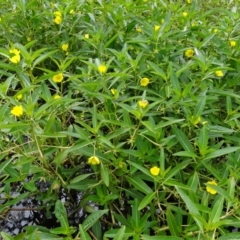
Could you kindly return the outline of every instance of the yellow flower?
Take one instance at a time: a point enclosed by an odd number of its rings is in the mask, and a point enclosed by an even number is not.
[[[215,70],[215,75],[219,77],[223,77],[224,75],[222,71],[221,70],[217,70],[216,72]]]
[[[218,29],[216,27],[214,30],[213,28],[213,33],[217,33],[218,31]]]
[[[89,34],[85,34],[84,37],[87,39],[89,39]]]
[[[14,63],[19,63],[20,61],[20,55],[16,55],[14,56],[9,59],[9,60]]]
[[[139,27],[137,27],[136,30],[139,34],[140,33],[142,32],[142,29]]]
[[[74,15],[75,13],[76,12],[72,9],[70,12],[70,14]]]
[[[69,46],[68,44],[62,44],[62,46],[61,47],[63,51],[67,51]]]
[[[62,15],[60,11],[56,11],[53,13],[57,18],[57,16],[59,17],[63,16]]]
[[[60,16],[56,16],[56,18],[54,20],[55,23],[59,25],[60,23],[61,25],[62,19]]]
[[[191,119],[192,124],[195,125],[196,125],[201,121],[201,117],[199,116],[200,117],[196,117],[192,116]]]
[[[106,73],[107,71],[107,67],[105,65],[101,65],[98,67],[98,71],[102,74]]]
[[[233,47],[235,47],[237,43],[235,42],[237,41],[231,40],[230,42],[230,46]]]
[[[142,78],[140,82],[140,85],[145,87],[146,86],[149,84],[149,79],[147,78]]]
[[[100,164],[100,161],[98,157],[97,156],[93,156],[89,158],[88,159],[88,164],[97,165],[95,164]]]
[[[157,176],[159,174],[160,170],[161,169],[156,166],[155,166],[151,168],[150,171],[152,175]]]
[[[147,2],[149,0],[143,0],[143,2]]]
[[[186,2],[190,4],[192,1],[193,0],[185,0],[188,1]]]
[[[185,51],[185,56],[189,58],[193,56],[194,54],[194,50],[193,49],[189,49]]]
[[[139,107],[143,108],[143,109],[147,107],[148,103],[148,101],[146,100],[142,100],[138,101],[138,103]]]
[[[16,49],[11,49],[8,51],[12,54],[13,54],[15,55],[8,59],[12,62],[15,63],[19,63],[21,58],[20,55],[20,51]]]
[[[9,52],[16,55],[20,55],[20,51],[16,49],[10,49]]]
[[[206,191],[212,194],[216,194],[218,192],[209,186],[206,186]],[[214,180],[212,181],[208,181],[207,184],[209,184],[217,186],[218,185]]]
[[[186,16],[187,18],[188,14],[187,12],[183,12],[182,14],[185,18]]]
[[[157,31],[161,28],[160,27],[159,25],[155,25],[154,28],[155,31]]]
[[[117,92],[116,89],[112,88],[110,91],[111,91],[112,95],[114,95],[114,97]]]
[[[13,107],[13,110],[12,108],[11,112],[13,115],[18,117],[22,115],[23,113],[23,109],[21,105]]]
[[[119,164],[120,169],[121,168],[123,167],[123,163],[121,161]]]
[[[53,99],[56,100],[56,99],[60,99],[62,97],[57,94],[55,95],[54,95]]]
[[[53,81],[57,83],[64,81],[63,80],[63,75],[64,74],[60,73],[53,76]]]
[[[19,100],[21,100],[23,96],[22,94],[19,94],[15,97]]]

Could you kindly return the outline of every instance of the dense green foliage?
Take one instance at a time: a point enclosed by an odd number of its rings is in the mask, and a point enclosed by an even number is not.
[[[240,234],[231,231],[240,227],[239,175],[240,167],[240,112],[240,81],[240,2],[223,0],[194,0],[190,1],[158,0],[65,0],[52,2],[45,0],[0,0],[1,7],[0,12],[0,132],[0,165],[1,193],[5,200],[0,207],[0,213],[3,218],[14,203],[32,196],[40,201],[47,215],[55,215],[59,222],[59,227],[52,229],[36,226],[26,227],[24,232],[14,237],[6,233],[1,233],[4,240],[21,239],[94,239],[175,240],[240,239]],[[67,209],[69,203],[76,212],[83,208],[86,219],[79,222],[79,226],[71,226],[68,219],[71,215]],[[72,199],[72,194],[81,194],[80,202],[61,203],[58,195],[63,191]],[[19,194],[15,199],[11,196],[13,184],[19,184]],[[38,186],[42,181],[51,184],[47,191],[41,192]]]

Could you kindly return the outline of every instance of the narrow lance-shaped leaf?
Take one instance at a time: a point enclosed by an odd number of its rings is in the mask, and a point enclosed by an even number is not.
[[[79,225],[80,235],[82,240],[91,240],[91,238],[87,232],[81,224]]]
[[[69,227],[68,218],[66,210],[63,204],[60,200],[57,200],[56,205],[55,203],[55,208],[54,212],[56,217],[60,223],[62,228],[68,229]]]
[[[218,200],[214,203],[212,210],[210,214],[210,221],[211,223],[215,223],[219,221],[222,214],[224,199],[221,195]]]
[[[176,137],[181,145],[184,149],[185,151],[192,152],[194,153],[194,149],[189,140],[182,130],[181,130],[174,126],[172,126],[174,132],[176,136]]]
[[[179,234],[179,227],[177,222],[170,208],[167,208],[166,214],[167,220],[167,224],[169,227],[170,232],[172,236],[178,236]]]
[[[137,177],[132,178],[128,177],[127,178],[128,180],[130,184],[131,184],[138,190],[146,194],[152,193],[153,192],[152,190],[144,181]]]
[[[144,208],[153,200],[155,196],[155,192],[148,194],[143,198],[138,207],[138,211],[142,210]]]
[[[108,188],[109,185],[109,172],[107,168],[101,163],[101,176],[104,183]]]
[[[205,152],[206,149],[207,151],[208,145],[208,131],[209,131],[207,126],[205,124],[200,131],[199,140],[199,144],[200,152],[203,156]]]
[[[122,226],[118,231],[114,238],[112,239],[115,240],[123,240],[126,227],[124,226]]]
[[[168,70],[169,70],[171,83],[174,91],[178,90],[176,91],[181,92],[181,89],[179,81],[177,76],[173,69],[172,64],[171,62],[170,62]]]
[[[105,214],[108,212],[108,209],[104,210],[99,210],[95,212],[90,214],[84,221],[82,225],[83,226],[85,230],[87,230],[92,227],[95,222]]]
[[[234,152],[240,149],[240,147],[229,147],[221,149],[220,149],[210,153],[206,155],[207,156],[203,159],[206,160],[210,159],[215,158],[226,155],[227,154]]]
[[[177,191],[183,200],[186,206],[189,210],[190,213],[194,213],[195,215],[199,215],[200,217],[200,214],[195,204],[183,190],[177,187],[175,187]],[[203,223],[198,219],[194,216],[193,217],[195,221],[199,227],[202,232],[203,230]]]
[[[194,111],[194,117],[197,117],[201,116],[202,113],[204,109],[206,101],[206,96],[201,96],[198,102]]]
[[[179,171],[187,166],[191,161],[192,160],[186,160],[180,163],[171,170],[165,177],[165,178],[164,182],[176,175]]]

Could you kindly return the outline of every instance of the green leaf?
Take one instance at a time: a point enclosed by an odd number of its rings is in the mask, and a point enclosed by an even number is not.
[[[149,169],[147,169],[144,167],[143,166],[131,161],[127,161],[127,162],[141,171],[148,176],[152,177],[151,173],[150,173]]]
[[[10,235],[7,233],[1,232],[1,236],[3,237],[3,240],[14,240],[14,238]]]
[[[67,212],[63,204],[60,200],[57,200],[56,205],[55,203],[55,208],[54,213],[56,217],[60,223],[62,228],[69,229],[69,225],[68,220]]]
[[[85,229],[82,224],[79,225],[80,235],[82,240],[91,240],[91,238]]]
[[[87,178],[92,175],[94,174],[83,174],[81,175],[80,175],[71,180],[70,183],[71,184],[77,183]]]
[[[171,171],[167,173],[165,177],[164,182],[176,175],[179,171],[187,166],[191,161],[192,160],[186,160],[182,162],[178,164],[176,164],[178,165],[174,167]]]
[[[198,157],[195,153],[186,151],[179,151],[181,152],[177,152],[172,155],[175,156],[180,156],[185,157],[198,158]]]
[[[107,233],[106,231],[104,235],[105,239],[108,238],[114,238],[119,230],[120,229],[110,229],[112,230],[108,230]],[[132,236],[135,235],[135,232],[129,228],[126,228],[125,230],[123,239],[126,240],[124,239],[128,239]]]
[[[92,231],[94,235],[97,239],[102,239],[102,226],[99,220],[92,226]]]
[[[122,226],[118,231],[114,237],[113,240],[123,240],[126,227],[124,226]]]
[[[141,239],[144,240],[184,240],[183,238],[175,236],[155,236],[141,235]]]
[[[152,190],[144,181],[137,177],[127,177],[127,179],[131,185],[132,185],[138,190],[146,194],[149,194],[153,192]]]
[[[230,197],[230,198],[234,199],[234,195],[235,191],[236,181],[234,177],[230,177],[228,180],[228,184],[227,193]],[[227,212],[233,204],[233,203],[228,201],[227,204]]]
[[[211,187],[213,189],[217,191],[217,193],[224,197],[227,201],[233,202],[233,199],[229,196],[227,192],[221,188],[221,187],[210,184],[206,184],[206,185]]]
[[[153,200],[155,196],[155,192],[148,194],[143,198],[138,207],[138,211],[142,210],[144,208]]]
[[[216,202],[215,200],[211,213],[210,214],[209,220],[211,223],[215,223],[219,221],[222,214],[224,199],[221,195]]]
[[[160,128],[164,128],[164,127],[173,125],[173,124],[185,121],[185,119],[174,119],[170,120],[166,122],[161,122],[155,127],[155,131],[156,130]]]
[[[39,52],[40,54],[41,50],[45,50],[46,48],[45,49],[41,49],[35,52],[34,53],[32,56],[32,61],[34,60],[33,64],[32,64],[34,68],[37,64],[39,64],[40,63],[51,56],[55,53],[59,51],[58,50],[50,51],[52,52],[47,52],[40,56],[39,56]],[[38,57],[37,59],[34,58]]]
[[[183,132],[183,131],[174,126],[172,126],[174,132],[176,136],[176,137],[181,145],[185,151],[194,153],[194,149],[186,135]]]
[[[208,160],[213,158],[217,158],[224,155],[234,152],[240,149],[240,147],[227,147],[222,149],[216,150],[215,151],[208,154],[206,156],[203,160]]]
[[[147,63],[154,71],[153,73],[161,77],[166,81],[167,81],[167,77],[164,71],[154,63],[150,61],[146,61]]]
[[[206,96],[200,96],[200,98],[199,102],[198,102],[196,107],[194,111],[194,117],[198,117],[201,116],[202,113],[204,109],[206,101]]]
[[[166,215],[167,220],[167,224],[169,227],[170,232],[172,236],[178,236],[179,234],[179,228],[181,228],[177,222],[170,208],[167,208]]]
[[[200,214],[195,204],[194,203],[189,197],[183,190],[176,186],[177,187],[175,187],[177,191],[183,200],[186,206],[189,210],[190,215],[192,213],[196,215],[199,215],[200,217]],[[197,218],[195,217],[197,216],[193,216],[193,217],[195,221],[199,227],[200,230],[203,231],[203,223]]]
[[[216,239],[219,240],[240,240],[240,233],[228,233],[224,235]]]
[[[104,183],[108,188],[109,185],[109,172],[107,168],[102,164],[102,161],[101,164],[101,176]]]
[[[181,87],[177,76],[173,69],[172,64],[172,62],[170,62],[169,65],[170,79],[172,86],[173,90],[176,91],[181,92]]]
[[[205,155],[205,151],[207,150],[208,146],[208,134],[209,130],[207,126],[205,124],[200,131],[199,140],[199,149],[201,154],[204,155]]]
[[[54,234],[62,234],[67,235],[68,233],[68,229],[64,227],[56,227],[58,228],[51,229],[50,232]]]
[[[94,224],[105,214],[110,210],[107,209],[105,210],[99,210],[95,212],[90,214],[84,221],[82,224],[83,228],[86,230],[87,230],[93,226],[93,224]]]

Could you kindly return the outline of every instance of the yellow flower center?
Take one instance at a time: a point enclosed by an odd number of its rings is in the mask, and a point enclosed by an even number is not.
[[[19,106],[12,107],[14,108],[11,110],[11,113],[15,116],[19,117],[19,116],[23,115],[23,109],[21,105]]]
[[[206,189],[206,191],[212,194],[216,194],[218,192],[209,186],[207,186]],[[207,184],[211,184],[212,185],[217,186],[217,184],[214,180],[212,181],[208,181]]]
[[[160,168],[159,168],[156,166],[155,166],[150,169],[150,173],[154,176],[157,176],[160,172]]]
[[[106,73],[107,71],[107,67],[105,65],[101,65],[98,67],[98,71],[102,74]]]
[[[189,49],[185,51],[185,56],[189,58],[193,56],[194,54],[194,50],[193,49]]]
[[[98,157],[97,156],[93,156],[89,158],[88,159],[88,164],[97,165],[95,164],[100,164],[100,161]]]
[[[159,25],[155,25],[154,28],[155,31],[157,31],[161,28],[160,27]]]
[[[219,77],[220,77],[224,76],[223,72],[221,70],[217,70],[216,72],[215,70],[215,75]]]
[[[56,18],[54,20],[55,23],[59,25],[60,23],[61,25],[62,20],[61,16],[56,16]]]
[[[63,75],[64,74],[60,73],[54,76],[53,77],[53,81],[57,83],[64,81],[63,80]]]
[[[142,78],[140,82],[140,85],[145,87],[146,86],[149,84],[149,79],[147,78]]]
[[[61,46],[63,51],[67,51],[69,46],[68,44],[62,44],[62,46]]]
[[[233,47],[235,47],[237,43],[235,42],[237,41],[231,40],[230,42],[230,46]]]
[[[147,107],[148,103],[148,101],[146,100],[142,100],[138,101],[138,103],[139,107],[143,108],[143,109]]]

